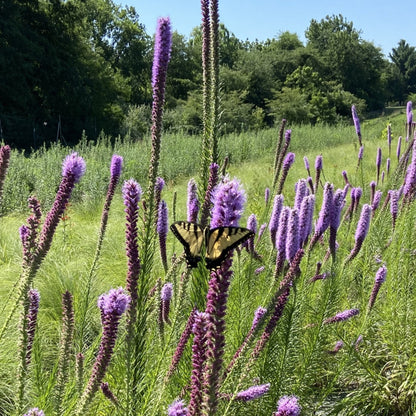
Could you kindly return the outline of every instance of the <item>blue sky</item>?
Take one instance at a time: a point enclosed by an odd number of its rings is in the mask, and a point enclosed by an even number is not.
[[[341,14],[349,21],[353,22],[355,28],[362,31],[362,38],[375,44],[387,55],[398,43],[400,39],[405,39],[411,46],[416,46],[416,32],[414,24],[414,14],[416,10],[416,0],[401,0],[397,2],[389,0],[321,0],[317,1],[309,0],[219,0],[220,21],[241,40],[263,40],[277,36],[282,32],[287,30],[298,34],[300,39],[305,42],[304,33],[309,24],[311,19],[322,20],[326,15]],[[152,34],[155,30],[157,18],[163,16],[169,16],[174,30],[188,37],[193,27],[200,25],[200,0],[114,0],[118,4],[134,6],[139,14],[141,23],[145,25],[148,34]]]

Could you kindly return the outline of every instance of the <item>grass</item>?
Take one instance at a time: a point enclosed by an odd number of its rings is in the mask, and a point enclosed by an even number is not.
[[[257,333],[221,387],[220,394],[237,393],[253,384],[272,383],[268,395],[248,403],[221,400],[219,415],[271,415],[280,397],[293,394],[299,398],[304,414],[375,415],[410,415],[415,410],[414,393],[416,387],[414,351],[416,347],[414,336],[416,302],[413,278],[415,241],[414,232],[416,210],[413,203],[401,210],[393,233],[389,208],[377,211],[360,254],[351,263],[343,264],[354,243],[354,235],[359,213],[342,223],[338,235],[339,248],[336,262],[323,261],[327,248],[327,237],[305,256],[301,264],[301,274],[296,281],[281,319],[259,359],[249,365],[251,351],[261,333]],[[138,143],[121,140],[111,142],[104,137],[95,144],[84,139],[75,149],[87,160],[87,173],[75,190],[74,198],[58,228],[51,248],[33,284],[41,292],[41,303],[27,391],[27,407],[40,406],[49,414],[53,412],[54,368],[59,351],[59,339],[61,328],[61,295],[67,289],[74,295],[76,324],[98,237],[102,204],[108,180],[108,167],[112,153],[124,156],[123,179],[136,178],[142,185],[146,184],[150,141]],[[302,157],[308,156],[312,169],[316,155],[323,154],[323,181],[329,181],[337,188],[344,188],[342,171],[346,169],[351,185],[363,187],[362,205],[370,200],[369,183],[376,178],[375,161],[377,148],[382,147],[384,167],[388,153],[387,138],[383,134],[387,121],[391,121],[395,147],[398,135],[403,134],[403,114],[372,120],[363,124],[364,156],[361,166],[357,169],[358,148],[353,126],[292,126],[292,141],[289,149],[297,155],[284,187],[285,205],[293,206],[295,182],[307,176]],[[0,232],[0,324],[4,319],[12,301],[6,300],[21,271],[21,249],[18,229],[28,215],[25,208],[27,197],[33,192],[39,195],[45,207],[51,206],[59,181],[60,163],[69,150],[58,145],[26,156],[14,151],[5,185]],[[174,296],[170,319],[162,334],[157,321],[159,300],[149,299],[148,331],[145,346],[146,367],[143,376],[143,400],[139,413],[149,415],[165,414],[167,407],[189,383],[191,346],[187,347],[178,369],[167,384],[163,380],[192,305],[190,297],[199,274],[207,271],[194,270],[183,303]],[[250,328],[254,312],[258,306],[268,306],[278,285],[273,277],[275,254],[267,230],[256,247],[262,260],[252,259],[244,250],[234,258],[234,272],[227,302],[225,363],[229,362]],[[246,193],[247,202],[241,225],[254,212],[261,224],[269,221],[270,207],[264,200],[265,187],[271,187],[277,130],[270,130],[226,136],[220,140],[220,154],[230,156],[229,175],[240,179]],[[125,286],[126,270],[124,205],[119,191],[111,208],[108,226],[93,284],[87,316],[84,384],[88,378],[100,338],[100,319],[96,298],[112,287]],[[186,188],[189,177],[197,174],[198,166],[195,150],[199,145],[199,138],[166,134],[162,145],[161,174],[168,183],[162,196],[167,202],[172,223],[173,193],[177,193],[176,220],[186,218]],[[1,346],[2,367],[0,371],[0,414],[13,414],[17,357],[18,319],[15,315]],[[121,403],[125,396],[124,385],[125,370],[124,335],[122,330],[106,379]],[[366,310],[380,258],[387,265],[388,275],[373,310]],[[166,276],[160,263],[159,254],[155,249],[152,285],[159,277],[172,279],[175,295],[180,291],[183,266]],[[99,393],[87,414],[125,414],[122,406],[115,407]],[[67,415],[71,414],[76,398],[74,361],[72,361],[65,399]],[[339,324],[323,325],[324,319],[349,308],[360,308],[359,316]],[[388,189],[398,188],[402,183],[390,173],[378,187],[385,195]],[[330,278],[311,284],[319,260]],[[183,250],[171,234],[168,238],[168,257]],[[328,353],[340,339],[345,345],[337,355]],[[319,211],[322,196],[322,188],[317,195],[315,219]],[[392,159],[392,173],[397,166],[394,147]],[[254,271],[263,264],[266,269],[257,276]],[[361,334],[364,340],[356,350],[355,343]],[[76,342],[72,353],[78,352]]]

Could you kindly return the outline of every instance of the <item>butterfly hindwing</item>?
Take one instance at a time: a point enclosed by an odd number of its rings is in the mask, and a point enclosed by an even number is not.
[[[198,224],[190,222],[183,221],[179,221],[171,224],[170,228],[173,233],[176,237],[181,243],[184,247],[187,262],[190,267],[196,267],[198,262],[201,260],[201,251],[204,241],[204,231]]]
[[[206,252],[205,256],[207,268],[210,269],[214,269],[220,266],[230,251],[247,240],[255,234],[252,231],[248,229],[240,227],[219,227],[212,229],[206,230],[205,238]]]

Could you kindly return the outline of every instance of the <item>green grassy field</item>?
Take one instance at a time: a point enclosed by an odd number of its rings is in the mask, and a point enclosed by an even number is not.
[[[224,366],[228,364],[250,329],[254,312],[259,306],[268,307],[267,319],[252,336],[237,362],[221,382],[218,415],[272,415],[281,396],[296,395],[305,415],[411,415],[415,410],[415,351],[416,297],[414,285],[415,255],[415,203],[401,204],[394,231],[389,205],[381,209],[388,190],[399,188],[403,182],[403,172],[397,173],[396,147],[398,136],[405,136],[405,111],[393,115],[368,121],[362,125],[364,157],[357,169],[358,143],[353,126],[292,126],[292,137],[289,150],[297,155],[283,188],[284,205],[293,207],[296,181],[308,177],[302,157],[308,156],[313,176],[315,156],[323,154],[322,183],[329,182],[342,189],[345,183],[341,172],[345,169],[352,187],[361,187],[363,192],[357,212],[342,221],[337,236],[338,248],[336,260],[324,260],[328,247],[328,234],[312,250],[305,246],[305,254],[282,315],[266,346],[256,360],[251,360],[253,350],[273,309],[273,300],[285,273],[274,276],[276,257],[267,228],[255,246],[260,258],[251,257],[244,249],[234,254],[232,278],[227,301]],[[70,350],[69,378],[65,385],[61,414],[73,415],[79,396],[74,355],[82,351],[85,359],[82,387],[87,384],[101,337],[100,312],[96,306],[98,296],[112,288],[126,285],[127,261],[125,250],[125,213],[119,184],[110,212],[108,224],[96,268],[91,272],[100,229],[100,218],[108,181],[111,155],[117,153],[125,158],[121,182],[133,177],[146,189],[150,147],[149,139],[139,143],[103,138],[95,144],[84,140],[74,149],[86,160],[87,168],[57,229],[52,245],[33,282],[41,297],[37,327],[25,390],[25,409],[37,406],[50,415],[56,411],[57,362],[62,322],[61,294],[67,289],[74,296],[75,334]],[[158,246],[155,241],[151,271],[147,277],[150,288],[156,284],[156,296],[147,298],[145,312],[146,335],[139,350],[142,355],[140,398],[137,415],[165,415],[168,405],[180,396],[188,403],[192,352],[190,341],[174,374],[167,380],[166,375],[177,344],[195,300],[205,300],[209,272],[202,268],[195,269],[186,286],[180,276],[186,267],[183,263],[165,273],[161,263]],[[4,325],[16,301],[16,292],[22,267],[22,253],[18,229],[29,215],[26,200],[32,194],[39,196],[45,214],[52,204],[59,183],[62,159],[72,151],[60,145],[26,155],[13,151],[4,188],[0,221],[0,325]],[[269,222],[274,191],[268,204],[264,199],[265,189],[272,186],[277,129],[224,136],[220,141],[220,155],[230,159],[228,174],[239,179],[248,199],[239,225],[246,226],[247,217],[254,212],[260,225]],[[160,174],[167,182],[161,196],[168,204],[169,222],[186,219],[187,182],[191,176],[198,178],[200,138],[167,133],[162,140]],[[124,317],[106,379],[119,402],[115,405],[98,391],[87,412],[92,415],[127,415],[126,404],[130,397],[126,387],[127,374]],[[17,377],[19,364],[19,311],[18,307],[1,339],[0,396],[0,414],[15,414]],[[345,261],[354,245],[354,236],[362,205],[370,202],[370,182],[376,179],[376,153],[380,146],[383,155],[381,169],[386,171],[384,181],[376,186],[384,195],[371,221],[369,232],[357,257],[349,262]],[[162,330],[158,323],[160,287],[157,281],[173,283],[173,298],[168,322]],[[250,386],[271,383],[267,394],[256,400],[245,402],[229,398]],[[376,273],[383,264],[387,269],[387,277],[371,310],[368,305]],[[352,307],[361,312],[345,322],[326,324],[324,320]],[[181,244],[169,233],[167,243],[168,259],[183,252]],[[316,272],[317,262],[322,262],[321,270],[328,278],[309,283]],[[320,186],[316,195],[314,219],[318,218],[323,192]],[[385,126],[391,122],[393,138],[390,156]],[[139,248],[143,239],[141,218],[139,224]],[[334,353],[335,343],[343,341],[342,349]],[[386,159],[391,156],[390,174],[386,170]],[[343,218],[350,202],[349,193],[342,214]],[[256,275],[259,266],[264,266],[264,271]],[[86,322],[82,324],[81,314],[85,312]],[[407,146],[403,138],[402,153]],[[363,342],[355,344],[360,335]]]

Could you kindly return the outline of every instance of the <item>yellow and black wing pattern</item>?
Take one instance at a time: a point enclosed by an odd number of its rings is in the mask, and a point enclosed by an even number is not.
[[[203,246],[205,246],[205,255],[206,267],[209,269],[214,269],[220,266],[230,251],[254,235],[252,231],[246,228],[238,227],[219,227],[212,229],[208,228],[204,229],[198,224],[184,221],[180,221],[172,224],[170,228],[174,234],[182,244],[184,248],[187,262],[190,267],[196,267],[202,256],[201,253]]]

